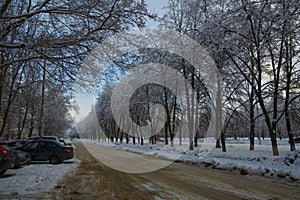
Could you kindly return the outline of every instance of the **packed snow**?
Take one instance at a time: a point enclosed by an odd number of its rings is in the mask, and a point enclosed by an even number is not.
[[[276,177],[289,179],[293,181],[300,181],[300,150],[295,151],[293,152],[289,151],[289,144],[287,139],[278,140],[278,148],[281,156],[273,156],[270,139],[266,138],[259,145],[257,139],[254,141],[256,142],[254,151],[249,151],[249,140],[245,138],[235,140],[233,139],[228,139],[226,144],[227,152],[223,152],[219,149],[215,148],[211,149],[206,149],[202,147],[197,147],[192,150],[188,150],[188,139],[183,139],[181,147],[176,139],[173,146],[169,145],[165,145],[161,142],[155,145],[149,144],[146,141],[143,146],[137,143],[136,145],[123,143],[113,143],[105,141],[81,139],[81,141],[101,145],[110,146],[122,150],[145,154],[179,162],[182,162],[195,165],[210,167],[218,169],[231,170],[238,170],[243,175],[257,175],[269,177]],[[296,148],[299,149],[300,145],[296,143]],[[202,139],[199,142],[199,146],[201,146]],[[215,142],[212,139],[211,142]]]
[[[6,196],[11,197],[18,195],[29,195],[40,194],[44,192],[48,192],[55,187],[58,182],[63,178],[65,174],[73,170],[78,166],[80,161],[75,158],[70,160],[64,161],[63,163],[56,165],[48,164],[48,162],[33,162],[29,165],[24,166],[18,169],[10,169],[5,173],[3,177],[0,178],[0,193],[2,197]]]

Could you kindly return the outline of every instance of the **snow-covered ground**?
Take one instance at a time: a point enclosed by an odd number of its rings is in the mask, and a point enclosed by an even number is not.
[[[262,144],[259,146],[257,138],[255,141],[255,151],[249,151],[249,139],[237,139],[239,140],[228,139],[226,144],[227,152],[222,152],[221,149],[209,149],[198,147],[193,150],[188,150],[188,139],[183,139],[182,146],[178,145],[178,140],[175,140],[175,144],[172,148],[170,145],[165,145],[161,143],[153,145],[148,144],[146,140],[143,146],[139,144],[111,143],[95,140],[90,140],[82,139],[83,142],[95,143],[100,145],[111,146],[117,149],[151,155],[163,158],[201,166],[207,166],[219,169],[234,170],[239,170],[242,175],[257,175],[270,177],[274,176],[289,179],[295,181],[300,181],[300,151],[290,152],[289,149],[289,144],[286,139],[278,140],[278,145],[280,156],[272,156],[272,149],[270,139],[262,140]],[[300,145],[298,143],[295,148],[300,149]],[[201,144],[202,140],[198,142]],[[214,142],[212,139],[210,142]]]
[[[60,164],[56,165],[48,164],[48,162],[32,162],[32,164],[23,167],[19,169],[11,169],[6,172],[3,177],[0,178],[0,198],[4,196],[26,195],[31,194],[39,194],[44,192],[48,192],[56,186],[57,182],[61,180],[65,174],[73,170],[78,166],[80,161],[75,158],[74,159],[68,160]]]
[[[274,176],[300,182],[300,151],[290,152],[289,145],[287,140],[279,140],[278,145],[280,156],[273,156],[269,138],[264,140],[260,146],[256,139],[255,151],[249,151],[249,143],[248,139],[241,139],[235,140],[231,139],[227,140],[227,152],[225,153],[218,149],[214,148],[210,150],[198,147],[192,151],[188,150],[188,140],[184,138],[182,147],[178,145],[178,140],[175,140],[175,144],[173,147],[159,143],[154,145],[148,144],[147,140],[143,146],[139,144],[133,145],[133,144],[102,142],[103,141],[81,139],[82,142],[94,143],[99,145],[110,146],[121,150],[135,152],[178,161],[195,165],[211,167],[218,169],[233,170],[238,170],[241,174],[256,175],[271,177]],[[66,161],[58,165],[52,165],[45,162],[34,162],[30,165],[17,169],[10,169],[4,176],[0,178],[0,197],[12,197],[16,196],[40,194],[44,192],[48,192],[55,187],[65,174],[75,169],[81,161],[75,158],[74,159]],[[298,143],[295,148],[300,149],[300,145]]]

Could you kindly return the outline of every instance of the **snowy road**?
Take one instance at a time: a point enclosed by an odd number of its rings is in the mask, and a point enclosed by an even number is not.
[[[235,172],[226,171],[195,167],[179,163],[174,163],[165,168],[153,172],[138,174],[132,174],[119,171],[106,166],[90,154],[82,143],[76,141],[76,155],[81,161],[80,165],[77,170],[68,174],[53,190],[52,197],[59,199],[298,199],[300,194],[299,188],[296,184],[282,181],[277,179],[271,179],[259,177],[243,176]],[[110,147],[100,147],[90,144],[85,144],[87,148],[100,152],[107,157],[109,157],[111,162],[116,160],[118,164],[120,158],[137,158],[140,160],[148,160],[149,157],[131,153],[119,151],[118,154]],[[134,160],[128,159],[129,165],[134,166]],[[158,162],[155,160],[149,163]]]

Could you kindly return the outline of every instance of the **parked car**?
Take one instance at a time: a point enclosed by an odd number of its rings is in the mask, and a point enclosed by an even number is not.
[[[0,143],[0,155],[1,153],[0,160],[0,176],[2,176],[9,168],[13,168],[14,166],[14,160],[15,162],[13,151],[4,143]]]
[[[293,139],[294,143],[300,143],[300,137],[297,137]]]
[[[31,157],[29,153],[20,151],[21,150],[15,150],[15,148],[10,146],[9,147],[9,142],[0,142],[0,145],[3,145],[5,147],[6,151],[8,151],[11,156],[13,160],[13,166],[9,167],[12,168],[18,168],[22,165],[29,164],[31,161]]]
[[[70,139],[59,138],[59,141],[65,145],[70,146],[72,146],[72,144],[70,140]]]
[[[73,147],[71,146],[66,146],[55,140],[32,140],[23,146],[16,149],[19,150],[27,152],[31,155],[31,160],[34,161],[49,161],[49,163],[53,164],[57,164],[62,162],[65,160],[72,159],[74,155],[73,152]]]

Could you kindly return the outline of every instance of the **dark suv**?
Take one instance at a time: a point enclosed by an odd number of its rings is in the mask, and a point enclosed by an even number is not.
[[[32,162],[33,161],[48,161],[52,164],[56,164],[60,163],[65,160],[72,159],[74,155],[73,152],[73,147],[71,146],[65,146],[59,142],[55,140],[32,140],[27,143],[23,146],[16,149],[19,150],[24,151],[30,153]]]

